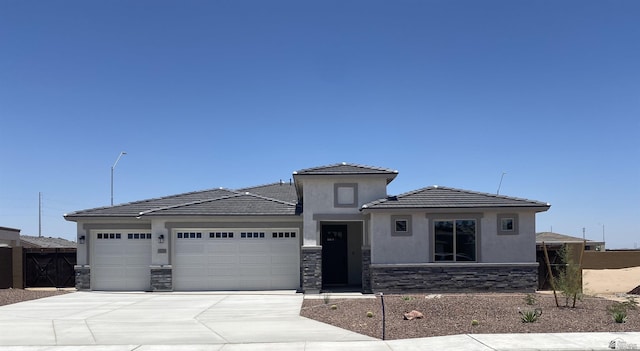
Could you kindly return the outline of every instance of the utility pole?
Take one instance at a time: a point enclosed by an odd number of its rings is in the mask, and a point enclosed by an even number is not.
[[[39,206],[38,217],[39,229],[38,236],[42,238],[42,234],[41,229],[42,229],[41,222],[41,218],[42,206],[41,201],[42,203],[42,196],[40,191],[39,194]]]

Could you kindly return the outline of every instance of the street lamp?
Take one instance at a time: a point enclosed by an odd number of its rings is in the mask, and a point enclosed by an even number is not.
[[[114,174],[114,170],[118,162],[122,156],[128,154],[124,151],[120,153],[114,164],[111,168],[111,206],[113,206],[113,184]]]

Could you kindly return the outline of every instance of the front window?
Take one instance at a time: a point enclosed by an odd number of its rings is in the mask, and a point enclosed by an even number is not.
[[[434,221],[435,244],[435,250],[434,255],[435,261],[442,262],[461,262],[476,261],[476,220],[470,219],[454,220],[438,220]]]

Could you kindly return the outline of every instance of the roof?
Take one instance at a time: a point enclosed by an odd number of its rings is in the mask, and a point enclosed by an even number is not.
[[[387,175],[387,183],[391,182],[397,175],[399,171],[390,169],[342,162],[337,164],[316,167],[304,169],[294,172],[294,176],[305,175]]]
[[[258,215],[262,216],[267,215],[296,215],[297,204],[293,203],[265,197],[247,192],[243,193],[236,193],[228,196],[212,199],[200,200],[188,203],[152,209],[138,213],[140,217],[147,216],[175,216],[186,215],[190,216],[209,215]]]
[[[60,238],[45,237],[29,236],[22,235],[20,238],[21,246],[25,248],[75,248],[77,247],[75,242]]]
[[[65,218],[86,217],[136,217],[142,212],[154,209],[186,204],[196,201],[203,200],[209,200],[219,198],[237,193],[227,189],[219,188],[213,189],[186,193],[175,195],[144,200],[111,206],[90,209],[73,212],[65,215]]]
[[[586,239],[571,236],[557,233],[549,232],[542,232],[540,233],[536,233],[536,242],[539,243],[545,242],[546,243],[582,243]],[[591,240],[586,240],[588,242],[594,242]]]
[[[18,232],[22,231],[20,229],[5,227],[0,226],[0,230],[9,231]]]
[[[551,206],[546,203],[525,199],[453,188],[438,186],[431,186],[402,194],[396,196],[392,196],[363,205],[363,209],[417,209],[428,208],[430,209],[439,208],[523,208],[522,207],[539,209],[545,211]]]
[[[287,202],[296,203],[297,199],[296,191],[295,187],[290,181],[288,182],[281,181],[275,183],[238,189],[236,190],[239,192],[248,192],[269,198],[275,199]]]

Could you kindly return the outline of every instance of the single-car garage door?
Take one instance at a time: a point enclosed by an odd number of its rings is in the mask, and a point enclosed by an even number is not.
[[[94,248],[91,262],[91,284],[93,290],[150,290],[151,238],[151,233],[138,231],[96,231],[91,233]]]
[[[176,230],[172,233],[175,244],[175,252],[173,268],[173,284],[175,290],[250,290],[295,289],[299,288],[299,235],[296,229],[271,230],[253,229],[210,229],[208,230]]]

